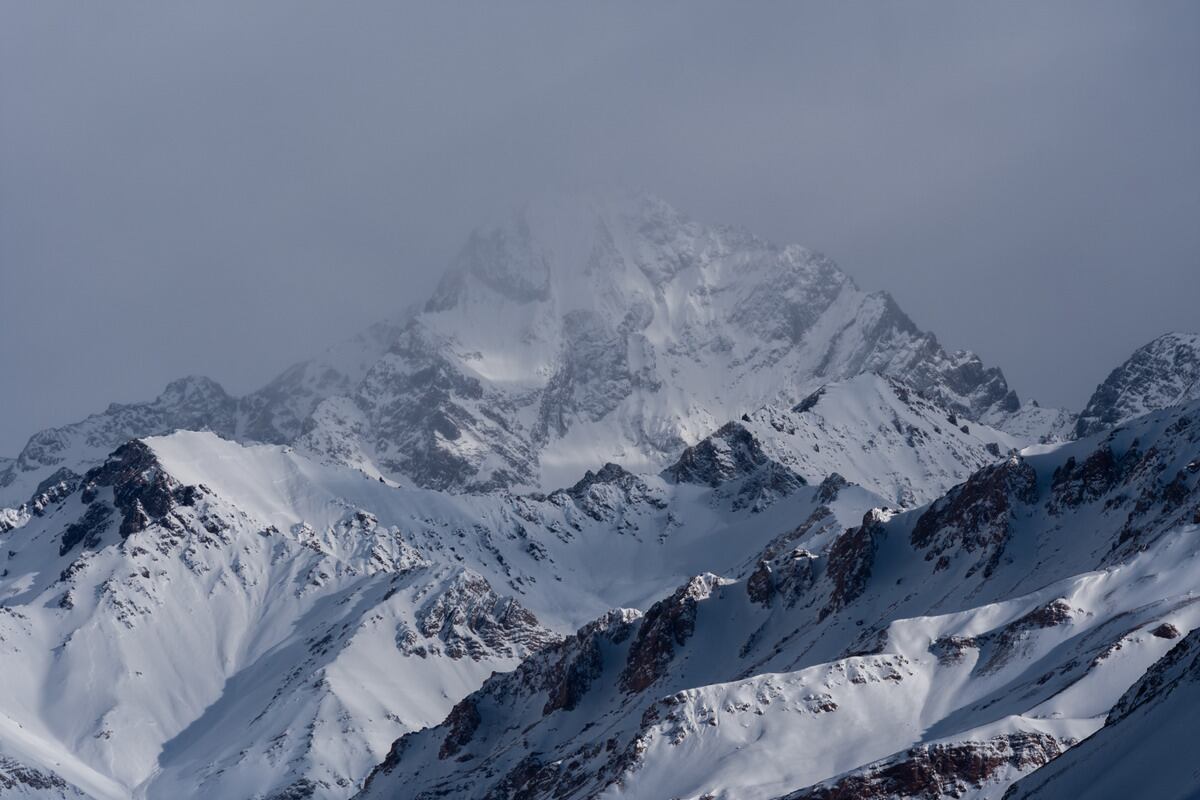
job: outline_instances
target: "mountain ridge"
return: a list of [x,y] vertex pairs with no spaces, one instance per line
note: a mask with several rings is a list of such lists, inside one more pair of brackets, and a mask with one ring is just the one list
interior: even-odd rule
[[[734,227],[701,225],[649,194],[616,192],[573,196],[526,206],[506,224],[474,232],[429,299],[308,361],[298,363],[244,398],[232,398],[211,379],[195,377],[174,382],[153,402],[111,408],[84,421],[37,433],[10,465],[0,464],[0,503],[21,503],[56,467],[90,468],[124,440],[182,429],[210,429],[240,441],[295,444],[332,463],[348,464],[395,481],[457,491],[498,488],[549,489],[609,460],[640,472],[658,468],[729,420],[763,405],[795,403],[822,384],[874,371],[910,382],[917,391],[969,419],[999,428],[1014,425],[1025,440],[1053,434],[1056,422],[1020,403],[1000,372],[966,351],[946,353],[933,334],[922,332],[886,292],[865,293],[828,258],[795,245],[777,246]],[[167,397],[178,384],[210,398],[183,408]]]

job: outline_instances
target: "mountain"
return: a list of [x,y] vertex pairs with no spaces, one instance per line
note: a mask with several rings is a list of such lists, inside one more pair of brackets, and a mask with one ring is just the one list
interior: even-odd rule
[[303,425],[317,405],[326,398],[345,394],[353,390],[378,358],[382,356],[401,333],[418,308],[411,307],[389,319],[374,323],[353,337],[328,349],[318,357],[293,365],[262,388],[242,399],[239,405],[240,415],[237,438],[243,441],[280,444],[294,441],[303,431]]
[[[803,533],[810,548],[836,536],[890,496],[934,495],[1002,456],[1003,435],[965,422],[896,381],[866,374],[825,388],[795,409],[768,408],[723,426],[658,473],[635,475],[612,463],[550,494],[452,494],[399,486],[344,467],[317,464],[293,447],[239,444],[209,432],[182,432],[125,443],[85,474],[61,479],[9,513],[0,536],[0,635],[10,648],[0,661],[15,690],[0,712],[18,734],[0,734],[0,750],[33,774],[45,774],[96,797],[175,797],[199,787],[216,796],[246,797],[288,791],[320,797],[347,797],[400,734],[435,724],[494,671],[507,671],[613,607],[644,608],[696,572],[747,573],[764,549],[779,549]],[[48,698],[33,707],[17,698]]]
[[1015,437],[969,420],[918,394],[903,382],[868,372],[841,382],[826,384],[791,408],[767,406],[729,423],[691,449],[705,448],[739,434],[751,436],[768,456],[811,481],[818,481],[834,473],[887,499],[893,506],[903,508],[926,504],[982,466],[995,461],[1021,444]]
[[474,232],[425,306],[380,324],[319,358],[296,365],[247,398],[232,398],[207,378],[176,381],[153,403],[114,407],[83,422],[42,432],[0,474],[0,506],[23,502],[59,468],[82,474],[125,440],[183,429],[206,429],[243,442],[292,443],[327,463],[347,465],[408,485],[455,491],[507,488],[548,490],[610,460],[636,472],[655,472],[728,420],[767,405],[790,407],[824,384],[874,372],[896,379],[965,420],[1012,432],[1023,442],[1054,435],[1055,416],[1019,403],[1000,371],[967,352],[947,353],[932,334],[920,330],[885,292],[864,293],[831,260],[797,246],[776,246],[740,229],[699,224],[652,196],[619,194],[560,197],[528,205],[507,224]]
[[385,352],[412,314],[411,309],[392,319],[373,324],[349,340],[331,348],[317,358],[295,364],[258,391],[239,399],[228,394],[217,382],[202,376],[190,376],[171,382],[153,402],[114,405],[77,423],[44,430],[32,436],[16,459],[0,459],[0,506],[12,506],[44,491],[45,487],[77,476],[101,462],[112,450],[132,439],[165,434],[178,430],[206,430],[228,438],[251,442],[288,443],[300,435],[303,422],[322,399],[348,391],[360,381],[370,365]]
[[47,486],[66,480],[77,480],[80,473],[102,460],[114,449],[133,438],[166,433],[179,429],[192,430],[210,430],[228,437],[234,436],[237,430],[238,402],[216,382],[200,376],[192,376],[172,381],[154,401],[134,404],[112,404],[103,412],[66,426],[44,430],[32,436],[21,452],[0,475],[0,505],[13,505],[43,492]]
[[819,525],[831,533],[882,500],[840,480],[812,486],[769,459],[711,472],[636,476],[612,464],[551,495],[458,495],[392,486],[350,469],[317,465],[290,447],[236,444],[210,433],[184,432],[125,443],[98,466],[38,497],[0,536],[0,664],[10,689],[0,696],[0,753],[21,775],[38,776],[97,798],[211,796],[347,797],[399,734],[435,724],[494,671],[506,671],[610,607],[645,605],[700,568],[735,570],[772,539],[822,509]]
[[460,491],[511,487],[542,488],[561,484],[596,464],[612,461],[636,472],[657,470],[726,421],[763,405],[792,405],[823,384],[871,372],[904,379],[918,392],[972,421],[988,415],[996,427],[1021,406],[998,369],[985,367],[972,353],[946,353],[933,335],[920,331],[887,294],[862,292],[831,260],[797,246],[777,247],[739,229],[701,225],[650,196],[563,197],[526,207],[507,225],[474,233],[431,299],[351,396],[324,401],[298,445],[324,459],[432,488]]
[[1200,333],[1168,333],[1139,348],[1120,366],[1111,372],[1105,381],[1098,386],[1076,422],[1075,435],[1082,437],[1110,428],[1127,420],[1150,411],[1200,398]]
[[996,797],[1008,783],[1059,756],[1095,732],[1126,691],[1200,621],[1194,588],[1200,573],[1200,403],[1150,414],[1104,436],[1016,456],[984,468],[928,506],[901,513],[872,509],[857,526],[831,536],[801,526],[763,549],[745,573],[698,574],[644,612],[610,612],[529,658],[513,672],[494,676],[457,704],[441,725],[400,737],[359,798],[681,797],[754,798]]
[[827,258],[795,246],[778,247],[737,229],[701,225],[647,195],[606,195],[533,203],[506,224],[474,233],[433,296],[237,398],[202,376],[173,381],[154,402],[113,406],[80,422],[36,434],[17,457],[0,461],[0,797],[120,800],[205,796],[269,800],[380,798],[803,800],[1091,795],[1145,786],[1169,796],[1197,785],[1173,743],[1187,738],[1200,609],[1200,418],[1193,336],[1162,337],[1112,374],[1082,416],[1019,402],[1000,373],[969,353],[948,353],[882,293],[864,293]]

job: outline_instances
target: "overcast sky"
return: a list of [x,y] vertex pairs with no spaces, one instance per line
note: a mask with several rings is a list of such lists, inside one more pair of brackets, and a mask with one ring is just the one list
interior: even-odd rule
[[207,373],[238,394],[253,389],[289,363],[425,295],[471,227],[539,192],[615,182],[648,188],[703,221],[741,224],[778,242],[798,242],[829,254],[866,289],[889,289],[919,325],[1001,367],[1022,396],[1078,409],[1097,382],[1135,347],[1168,329],[1200,329],[1200,2],[865,3],[428,3],[423,9],[391,2],[14,2],[0,3],[0,453],[14,455],[34,429],[70,421],[114,402],[150,399],[174,376]]

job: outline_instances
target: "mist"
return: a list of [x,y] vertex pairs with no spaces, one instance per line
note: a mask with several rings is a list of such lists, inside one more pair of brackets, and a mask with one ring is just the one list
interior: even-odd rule
[[235,394],[253,390],[290,363],[426,296],[469,231],[535,194],[615,183],[645,188],[705,222],[738,224],[779,243],[796,242],[829,254],[865,289],[887,289],[922,328],[1001,367],[1022,397],[1079,409],[1096,383],[1136,347],[1164,331],[1200,329],[1200,7],[1194,3],[633,4],[157,3],[37,3],[5,3],[0,15],[0,454],[15,455],[31,432],[102,410],[109,402],[151,399],[172,377],[209,374]]

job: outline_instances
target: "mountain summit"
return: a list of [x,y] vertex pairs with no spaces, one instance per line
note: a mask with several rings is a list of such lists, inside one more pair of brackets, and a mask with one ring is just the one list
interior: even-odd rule
[[0,503],[20,503],[59,469],[86,470],[127,439],[180,429],[208,429],[239,441],[296,445],[326,463],[345,465],[401,483],[451,491],[530,488],[547,490],[573,481],[587,469],[610,461],[636,471],[656,471],[731,419],[766,405],[791,406],[823,385],[870,372],[901,380],[923,397],[958,415],[1036,442],[1063,424],[1056,411],[1022,406],[1001,372],[967,351],[945,352],[933,334],[920,330],[886,292],[865,292],[827,257],[796,245],[778,246],[737,228],[700,224],[651,195],[617,192],[553,197],[526,205],[503,224],[473,232],[429,300],[374,326],[318,357],[291,367],[258,391],[237,400],[208,379],[192,378],[173,384],[154,403],[115,406],[82,422],[37,433],[17,459],[0,462]]
[[318,405],[300,445],[324,459],[433,488],[452,490],[558,486],[597,464],[613,461],[634,470],[656,469],[730,419],[767,403],[792,404],[823,384],[871,371],[904,379],[921,394],[972,420],[985,419],[998,426],[1021,405],[998,369],[985,367],[971,352],[948,353],[905,315],[887,293],[865,293],[828,258],[798,246],[776,246],[740,229],[699,224],[651,195],[571,196],[528,205],[503,226],[475,231],[422,311],[352,393]]
[[1111,372],[1105,381],[1098,386],[1076,423],[1075,432],[1078,437],[1091,435],[1153,410],[1200,398],[1200,333],[1168,333],[1139,348],[1120,366]]

